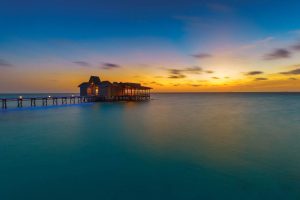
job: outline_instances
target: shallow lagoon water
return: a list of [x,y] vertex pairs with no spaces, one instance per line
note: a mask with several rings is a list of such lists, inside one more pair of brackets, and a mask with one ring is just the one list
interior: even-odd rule
[[279,94],[265,93],[259,94],[235,93],[205,94],[154,94],[151,101],[147,102],[94,103],[43,108],[10,109],[0,112],[0,200],[24,199],[173,199],[300,199],[300,94]]

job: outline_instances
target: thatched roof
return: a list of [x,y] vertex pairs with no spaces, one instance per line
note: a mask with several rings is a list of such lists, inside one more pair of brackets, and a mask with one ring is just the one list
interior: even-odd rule
[[81,83],[78,87],[82,87],[85,86],[87,87],[91,84],[89,82],[85,82]]
[[100,88],[102,86],[103,87],[107,87],[112,85],[112,83],[108,81],[103,81],[99,84]]
[[89,83],[100,84],[101,82],[100,78],[97,76],[91,76],[89,80]]
[[104,87],[112,86],[117,87],[125,87],[135,89],[145,90],[147,89],[151,89],[153,88],[143,86],[139,83],[132,83],[128,82],[122,83],[124,82],[118,82],[120,83],[114,82],[112,83],[108,81],[103,81],[101,82],[100,78],[97,76],[91,76],[89,80],[89,82],[85,82],[81,83],[78,87],[87,87],[93,84]]
[[124,83],[120,82],[119,84],[124,87],[127,87],[135,89],[151,89],[153,88],[143,86],[139,83],[132,83],[128,82]]

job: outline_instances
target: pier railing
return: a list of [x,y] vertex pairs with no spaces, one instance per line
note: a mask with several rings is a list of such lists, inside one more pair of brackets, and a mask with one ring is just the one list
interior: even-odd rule
[[17,98],[0,98],[2,109],[7,109],[10,104],[12,107],[12,103],[9,102],[15,102],[15,107],[22,108],[26,102],[27,104],[25,105],[32,107],[36,107],[38,104],[42,106],[55,105],[74,104],[78,104],[82,103],[93,102],[95,101],[95,97],[91,96],[60,96],[54,97],[50,96],[46,97],[23,97],[21,96]]
[[42,106],[42,107],[50,105],[55,105],[74,104],[78,104],[90,102],[103,101],[141,101],[150,100],[150,94],[140,94],[136,95],[121,95],[113,96],[109,98],[106,98],[102,96],[73,96],[75,95],[69,96],[58,96],[36,97],[23,97],[21,96],[17,98],[0,98],[0,101],[2,109],[6,109],[9,107],[15,107],[19,108],[26,107],[31,107]]

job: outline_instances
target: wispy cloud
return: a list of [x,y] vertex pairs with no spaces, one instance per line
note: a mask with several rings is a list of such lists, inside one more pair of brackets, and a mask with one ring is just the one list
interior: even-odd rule
[[292,77],[287,80],[293,80],[294,81],[299,79]]
[[295,64],[293,65],[292,65],[289,67],[300,68],[300,64]]
[[0,59],[0,67],[2,68],[6,68],[13,67],[13,65],[5,60],[4,59]]
[[199,74],[203,71],[201,67],[195,66],[193,67],[188,67],[182,70],[183,72],[195,74]]
[[273,60],[278,59],[289,58],[291,56],[291,52],[289,50],[282,48],[278,49],[273,50],[271,53],[265,55],[264,58],[266,60]]
[[188,67],[181,69],[167,69],[169,73],[170,74],[168,78],[176,79],[185,78],[186,76],[186,74],[201,74],[203,70],[202,68],[197,66],[192,66],[194,67]]
[[170,74],[168,78],[175,79],[179,79],[187,77],[183,74],[181,73],[184,71],[177,69],[168,69],[169,73]]
[[211,74],[215,72],[211,70],[210,70],[208,70],[204,71],[209,74]]
[[247,72],[246,75],[251,76],[263,74],[265,72],[259,71],[249,71],[251,72]]
[[203,85],[199,84],[191,84],[191,86],[195,87],[199,87]]
[[152,84],[160,86],[164,86],[164,84],[154,81],[150,82],[150,84]]
[[286,58],[292,57],[291,56],[294,50],[295,51],[300,51],[300,41],[296,41],[298,42],[294,42],[296,43],[292,45],[287,47],[274,49],[273,52],[270,53],[265,55],[264,58],[266,60],[270,60]]
[[74,61],[71,63],[73,63],[82,67],[90,67],[91,66],[88,62],[84,61]]
[[300,42],[297,42],[297,43],[291,46],[291,49],[296,51],[300,51]]
[[300,35],[300,30],[298,28],[297,30],[293,30],[289,32],[290,34],[299,35]]
[[296,69],[289,71],[285,72],[281,72],[280,74],[289,75],[299,75],[300,73],[300,68],[297,69]]
[[195,54],[191,55],[192,57],[200,59],[208,58],[212,57],[212,55],[207,53],[198,53],[200,54]]
[[221,79],[218,77],[210,77],[213,79]]
[[171,75],[167,78],[176,79],[181,79],[186,77],[187,76],[183,74],[180,74],[176,75]]
[[119,68],[122,67],[120,65],[112,63],[103,63],[102,68],[107,70]]
[[243,45],[241,48],[246,50],[249,49],[259,48],[267,46],[269,43],[275,40],[275,38],[270,36],[271,37],[262,38],[264,39],[257,40],[249,44]]
[[227,13],[232,11],[233,10],[232,7],[229,6],[225,4],[215,2],[213,3],[208,3],[207,6],[210,10],[217,12],[222,12]]
[[169,73],[174,75],[178,75],[182,73],[182,70],[176,69],[168,69]]
[[268,80],[268,78],[257,78],[253,80],[257,81],[261,81]]

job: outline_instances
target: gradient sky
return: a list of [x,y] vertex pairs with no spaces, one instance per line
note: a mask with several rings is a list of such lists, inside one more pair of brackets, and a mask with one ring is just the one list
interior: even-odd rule
[[288,0],[229,0],[225,1],[205,0],[94,0],[75,0],[69,1],[47,0],[12,0],[8,1],[0,0],[0,93],[11,92],[77,92],[79,83],[87,80],[90,75],[99,75],[102,80],[116,81],[139,82],[152,87],[158,92],[175,92],[184,91],[188,92],[207,91],[300,91],[300,2]]

